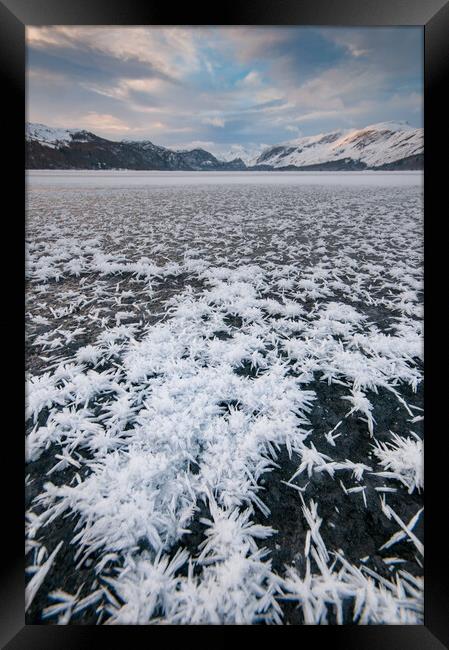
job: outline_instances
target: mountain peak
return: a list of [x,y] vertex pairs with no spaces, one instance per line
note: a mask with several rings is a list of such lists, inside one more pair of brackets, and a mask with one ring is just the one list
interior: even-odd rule
[[147,141],[122,140],[118,142],[105,139],[85,130],[56,128],[37,123],[26,124],[27,164],[28,168],[79,169],[105,169],[204,170],[237,170],[252,169],[305,170],[312,169],[345,170],[387,168],[422,168],[423,152],[423,129],[413,127],[405,121],[387,121],[366,126],[362,128],[339,130],[303,137],[258,151],[248,152],[242,147],[233,145],[230,152],[219,159],[208,151],[200,148],[184,151],[175,151]]
[[373,124],[362,128],[339,130],[298,138],[280,145],[270,147],[263,151],[256,161],[256,165],[269,165],[277,169],[300,168],[325,168],[331,169],[346,168],[355,169],[374,168],[393,164],[402,159],[413,159],[413,164],[422,165],[423,146],[423,129],[413,127],[405,121],[391,121]]
[[415,128],[410,125],[408,121],[396,121],[390,120],[392,121],[388,121],[372,124],[364,128],[363,130],[373,129],[378,130],[386,130],[395,131],[408,130],[412,130]]

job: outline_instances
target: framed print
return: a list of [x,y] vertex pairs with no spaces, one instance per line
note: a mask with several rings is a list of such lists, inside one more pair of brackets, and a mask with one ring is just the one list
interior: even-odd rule
[[[5,491],[7,543],[2,582],[2,646],[9,648],[90,646],[98,628],[114,626],[118,634],[145,635],[182,628],[186,635],[221,630],[277,630],[299,625],[308,643],[319,635],[341,648],[444,648],[448,641],[443,492],[446,460],[441,422],[444,380],[434,374],[444,340],[441,287],[444,235],[444,80],[447,69],[449,5],[442,2],[289,2],[201,12],[191,7],[172,14],[159,4],[90,2],[88,7],[70,2],[1,0],[2,67],[6,100],[3,138],[6,167],[4,222],[9,225],[3,334],[10,360],[5,364],[6,464],[13,470]],[[25,340],[26,391],[22,398],[23,368],[16,358]],[[16,422],[25,411],[25,448]],[[25,274],[24,311],[16,281]],[[25,563],[23,555],[23,477],[25,481]]]

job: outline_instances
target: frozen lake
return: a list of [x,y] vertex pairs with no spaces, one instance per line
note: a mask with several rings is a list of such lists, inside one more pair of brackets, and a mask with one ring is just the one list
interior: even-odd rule
[[415,624],[423,622],[423,478],[422,463],[423,441],[423,177],[421,173],[293,173],[37,172],[27,173],[27,565],[38,590],[27,615],[27,623],[51,622],[143,624],[148,623],[330,623]]
[[190,172],[134,171],[129,170],[117,171],[83,171],[61,170],[57,171],[47,170],[30,170],[25,174],[30,188],[52,186],[120,187],[174,185],[221,185],[225,184],[278,185],[341,185],[356,186],[360,185],[379,186],[414,186],[423,184],[423,173],[418,171],[400,172],[374,172],[370,171],[356,172]]

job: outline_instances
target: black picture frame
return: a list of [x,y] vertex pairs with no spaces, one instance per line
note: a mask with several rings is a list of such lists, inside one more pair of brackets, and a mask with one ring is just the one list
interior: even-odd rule
[[[168,3],[132,0],[0,0],[0,64],[2,80],[4,116],[0,132],[6,169],[4,173],[3,198],[3,233],[7,224],[10,234],[4,237],[3,260],[6,248],[11,255],[3,270],[3,312],[1,324],[4,345],[3,402],[3,470],[12,469],[3,491],[3,537],[6,545],[1,566],[0,623],[0,643],[9,650],[92,647],[103,640],[127,643],[129,647],[153,641],[156,628],[148,626],[115,627],[113,632],[97,632],[96,626],[33,626],[24,624],[23,491],[23,442],[21,420],[24,411],[23,370],[18,351],[23,350],[24,326],[21,280],[24,272],[24,168],[25,76],[25,26],[50,24],[189,25],[323,25],[368,26],[419,25],[424,28],[425,46],[425,203],[425,376],[426,438],[425,599],[424,626],[302,626],[292,642],[301,644],[319,641],[346,650],[439,650],[449,646],[449,586],[444,569],[444,558],[448,550],[444,532],[446,517],[445,479],[448,469],[444,427],[445,381],[438,378],[434,370],[444,363],[445,320],[442,316],[446,239],[441,228],[445,221],[445,165],[447,161],[447,112],[444,94],[449,62],[449,3],[444,0],[270,0],[227,3],[206,7],[186,3],[176,9]],[[195,634],[204,632],[226,642],[236,626],[201,627],[185,626],[181,643],[202,643]],[[257,641],[266,635],[284,634],[279,627],[249,626]],[[158,633],[172,638],[173,626],[158,628]]]

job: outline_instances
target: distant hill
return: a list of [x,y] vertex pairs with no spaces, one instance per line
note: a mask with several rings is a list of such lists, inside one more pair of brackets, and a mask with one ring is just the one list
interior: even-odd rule
[[343,131],[339,130],[333,132],[300,138],[290,142],[265,149],[254,162],[255,166],[268,165],[276,169],[402,169],[423,169],[423,129],[412,127],[405,122],[383,122],[360,129]]
[[68,129],[55,129],[40,124],[28,123],[26,127],[26,169],[118,169],[151,170],[237,170],[247,168],[239,158],[232,161],[220,161],[204,149],[194,149],[190,151],[175,151],[156,145],[149,141],[111,141],[84,130]]
[[423,169],[423,129],[412,127],[404,122],[387,122],[368,126],[362,129],[339,131],[300,138],[283,144],[268,147],[253,157],[245,154],[246,165],[240,157],[229,160],[220,160],[210,153],[200,148],[187,151],[177,151],[156,145],[149,141],[112,141],[98,136],[86,130],[52,128],[41,124],[26,123],[26,169],[112,169],[209,171],[278,170],[333,170],[337,171],[370,169],[385,170],[404,170]]

